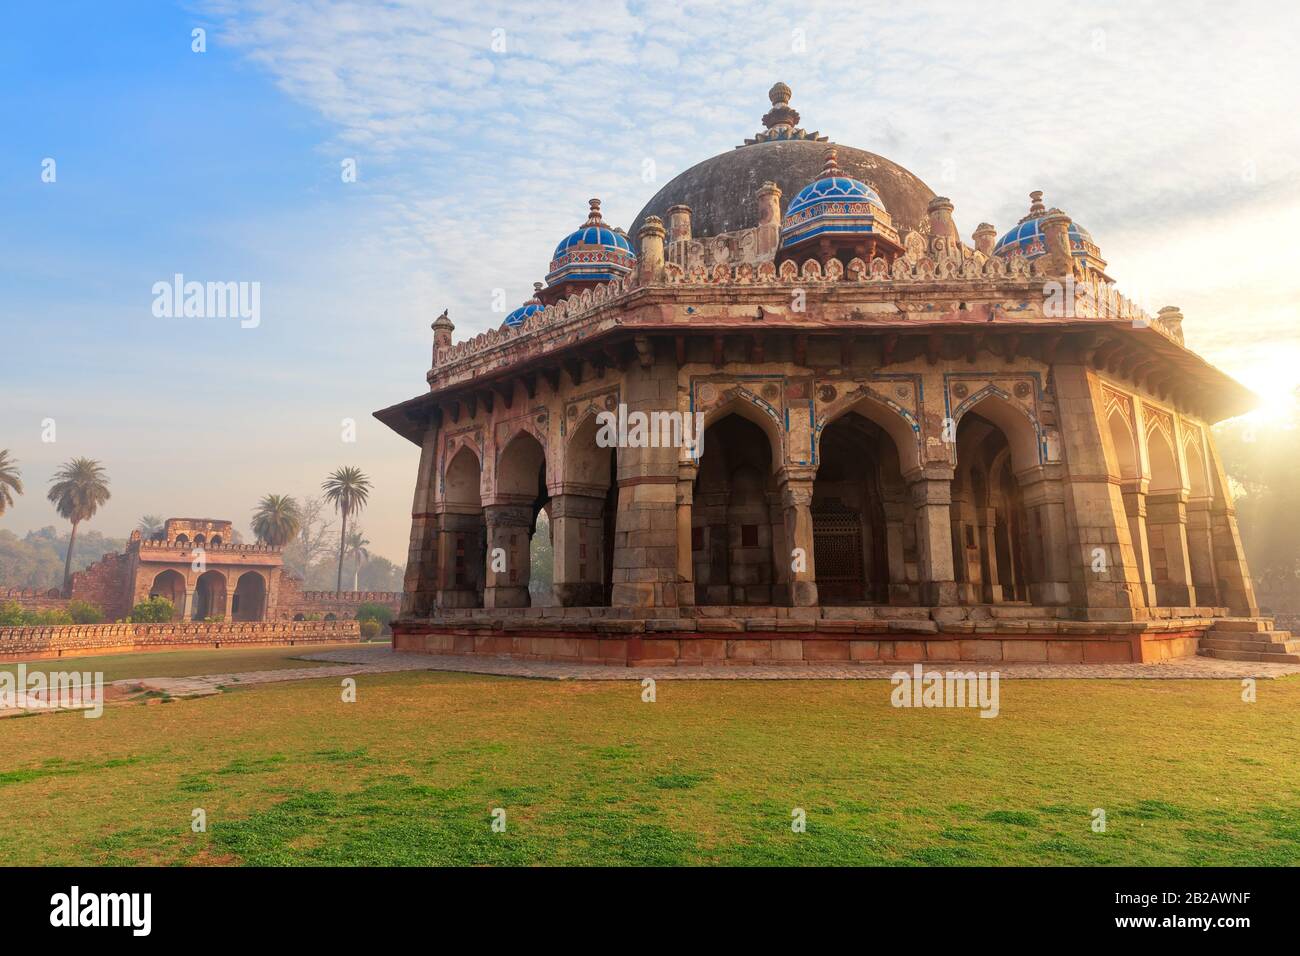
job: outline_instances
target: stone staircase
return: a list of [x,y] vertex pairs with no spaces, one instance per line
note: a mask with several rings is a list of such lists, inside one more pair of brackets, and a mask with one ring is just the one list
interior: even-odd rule
[[1224,660],[1285,663],[1300,663],[1300,639],[1293,638],[1290,631],[1276,631],[1272,618],[1222,618],[1217,620],[1200,640],[1198,655]]

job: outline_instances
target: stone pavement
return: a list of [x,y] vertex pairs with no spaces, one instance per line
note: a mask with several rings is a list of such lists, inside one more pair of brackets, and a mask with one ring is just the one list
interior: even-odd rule
[[[869,663],[833,662],[816,664],[628,667],[505,659],[478,655],[434,655],[398,653],[385,646],[306,653],[300,656],[307,660],[370,665],[376,672],[421,669],[560,680],[640,680],[647,677],[662,680],[801,680],[887,679],[900,670],[911,673],[912,662]],[[1105,664],[1057,664],[1035,663],[921,662],[927,671],[996,671],[1005,679],[1211,679],[1238,680],[1246,677],[1271,678],[1300,673],[1300,665],[1218,660],[1195,656],[1150,664],[1115,663]],[[319,671],[307,671],[305,676],[315,676]]]
[[[323,666],[182,677],[130,678],[105,684],[107,704],[150,692],[177,698],[213,696],[225,688],[302,680],[340,679],[345,677],[406,671],[430,670],[535,679],[604,681],[681,680],[887,680],[899,671],[912,672],[912,663],[827,663],[823,664],[625,667],[506,659],[475,655],[460,656],[395,653],[387,645],[301,654],[304,661],[329,662]],[[996,671],[1004,679],[1178,679],[1238,680],[1248,677],[1268,679],[1300,673],[1300,664],[1265,663],[1193,657],[1153,664],[1110,663],[1096,664],[1000,663],[982,668],[975,662],[922,662],[926,671]],[[18,708],[0,709],[0,718],[21,713]]]

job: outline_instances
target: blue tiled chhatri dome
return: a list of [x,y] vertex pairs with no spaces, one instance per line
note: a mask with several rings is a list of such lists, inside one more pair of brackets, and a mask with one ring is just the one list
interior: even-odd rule
[[503,322],[503,326],[512,328],[520,326],[535,313],[542,311],[545,307],[538,297],[538,293],[541,288],[542,283],[534,283],[534,296],[526,303],[508,314]]
[[873,189],[861,181],[844,175],[838,168],[835,149],[831,147],[820,178],[802,189],[789,203],[782,221],[782,246],[787,248],[820,237],[866,237],[880,235],[896,243],[898,239],[882,200]]
[[607,282],[630,273],[637,259],[626,236],[621,230],[611,229],[602,221],[599,199],[591,199],[589,217],[583,225],[563,239],[557,246],[546,278],[548,286],[574,281],[595,282]]
[[[1031,260],[1047,254],[1047,247],[1041,224],[1049,211],[1043,204],[1041,190],[1030,193],[1031,203],[1029,212],[1010,230],[999,239],[993,251],[994,255],[1008,258],[1017,253]],[[1088,231],[1072,221],[1068,227],[1068,235],[1071,253],[1078,259],[1101,261],[1099,248]]]

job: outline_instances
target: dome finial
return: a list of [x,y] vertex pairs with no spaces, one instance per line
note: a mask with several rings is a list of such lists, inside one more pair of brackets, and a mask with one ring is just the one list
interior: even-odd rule
[[769,98],[773,107],[762,118],[763,125],[772,133],[788,134],[798,123],[800,119],[799,113],[789,106],[791,91],[786,84],[778,82],[769,90]]
[[600,209],[602,201],[598,198],[593,198],[589,200],[589,216],[585,225],[600,225],[602,221],[602,217]]
[[824,166],[822,172],[822,178],[833,178],[841,175],[840,170],[837,164],[837,152],[836,147],[832,145],[827,151]]
[[1042,201],[1043,197],[1043,191],[1039,190],[1035,190],[1030,193],[1031,205],[1029,212],[1029,216],[1041,216],[1047,211]]

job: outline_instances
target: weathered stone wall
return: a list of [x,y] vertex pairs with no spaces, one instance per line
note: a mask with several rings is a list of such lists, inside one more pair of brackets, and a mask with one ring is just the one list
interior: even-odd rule
[[237,645],[288,645],[355,641],[359,639],[359,625],[355,621],[283,622],[210,624],[196,623],[70,625],[47,627],[0,627],[0,660],[19,660],[129,651],[143,651]]
[[25,609],[35,611],[66,609],[70,599],[63,597],[58,589],[36,589],[8,588],[0,591],[0,603],[15,602]]
[[303,591],[300,580],[288,572],[283,570],[279,573],[277,602],[268,616],[280,621],[291,621],[298,615],[319,614],[323,617],[329,613],[340,619],[354,619],[357,611],[362,604],[372,603],[386,606],[396,615],[400,610],[402,592],[370,591]]
[[132,559],[129,553],[110,552],[84,570],[74,574],[72,579],[71,598],[85,601],[100,608],[108,621],[121,619],[129,614],[132,606],[131,599]]

